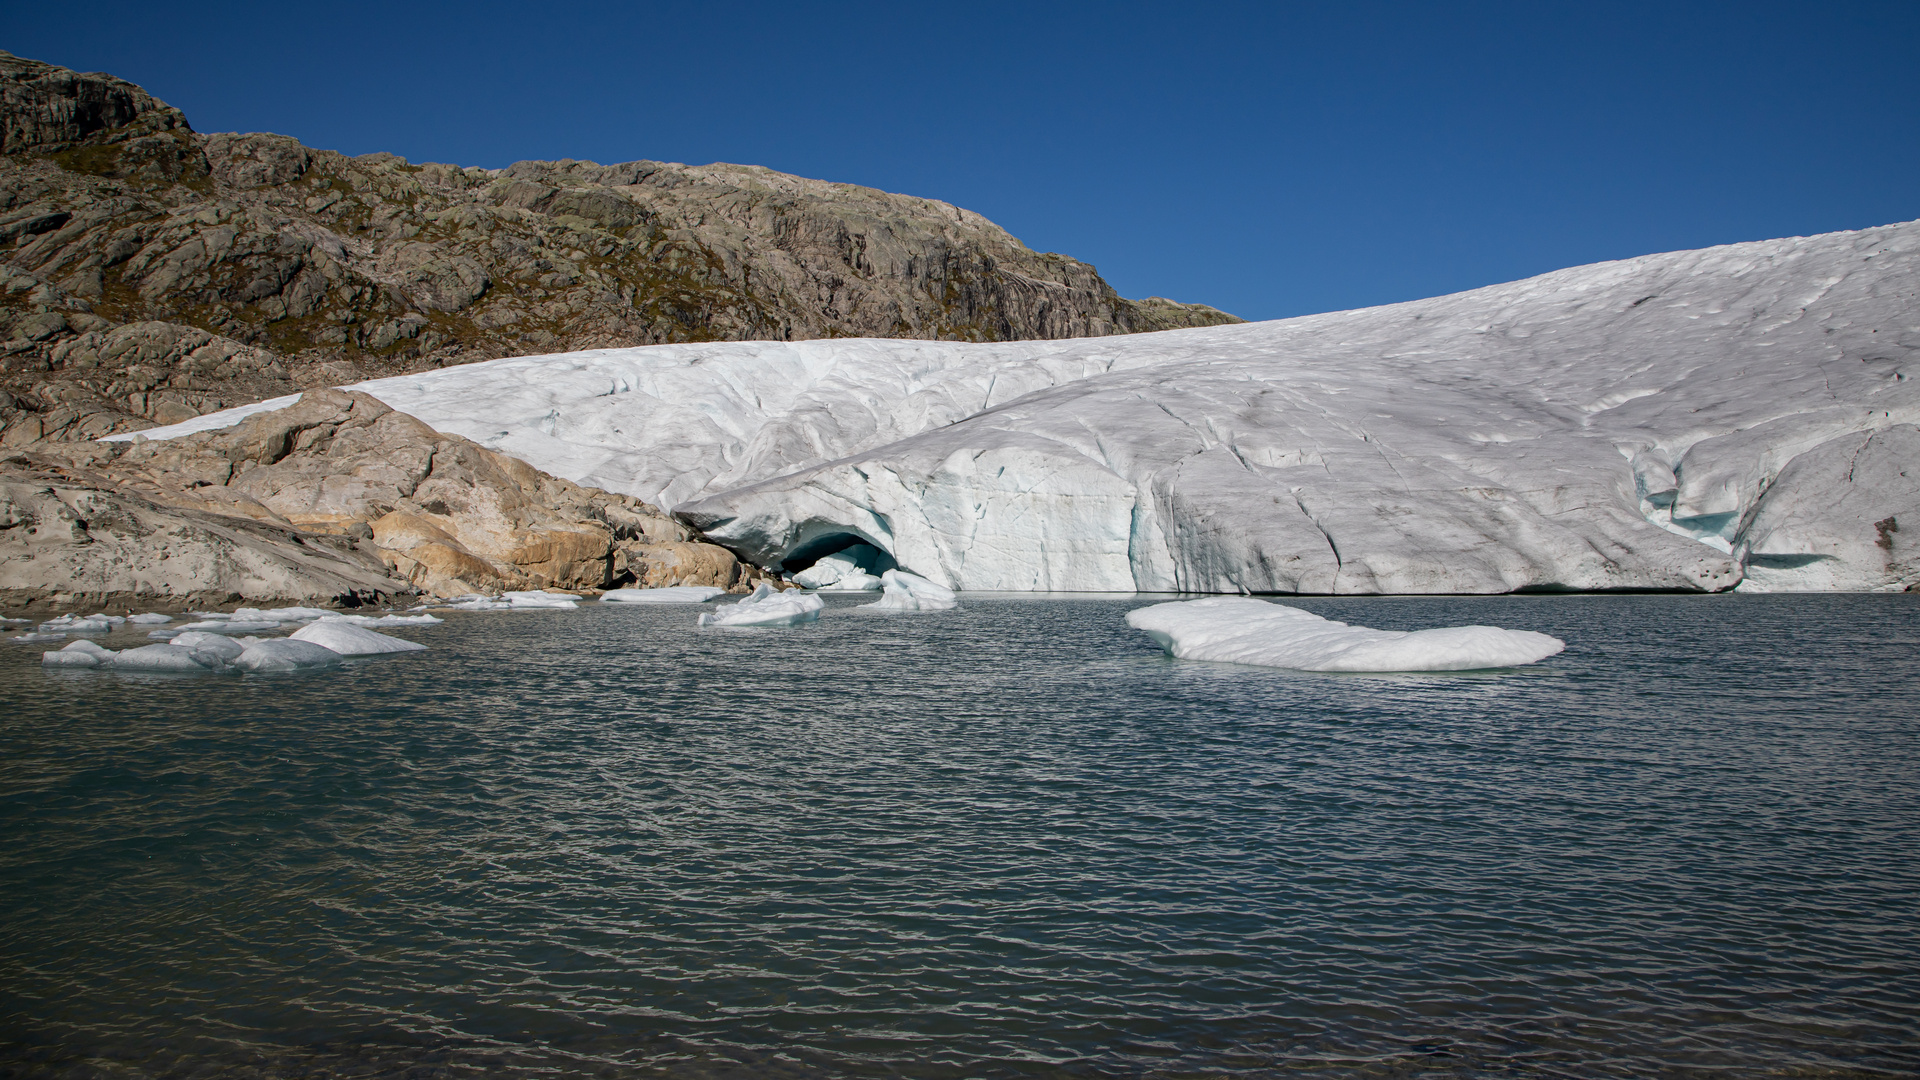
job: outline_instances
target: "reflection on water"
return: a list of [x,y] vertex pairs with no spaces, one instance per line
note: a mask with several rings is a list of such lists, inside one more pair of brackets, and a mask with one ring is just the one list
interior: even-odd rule
[[433,649],[313,675],[179,678],[42,671],[24,646],[0,654],[0,882],[7,910],[0,964],[0,1073],[13,1076],[506,1075],[705,1076],[1638,1075],[1711,1071],[1900,1076],[1920,1069],[1920,873],[1916,597],[1609,597],[1303,600],[1316,613],[1385,629],[1480,622],[1555,633],[1570,647],[1541,666],[1501,673],[1386,676],[1315,675],[1168,661],[1121,621],[1138,599],[970,598],[960,612],[876,618],[837,597],[819,625],[779,632],[698,632],[688,609],[633,607],[460,615],[411,635]]

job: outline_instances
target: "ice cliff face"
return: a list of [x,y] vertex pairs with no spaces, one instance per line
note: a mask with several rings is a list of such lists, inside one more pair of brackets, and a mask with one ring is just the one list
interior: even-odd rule
[[1920,222],[1867,230],[1672,253],[1583,267],[1427,301],[1274,322],[1124,337],[979,345],[880,340],[678,345],[504,360],[358,385],[396,408],[567,477],[672,506],[714,538],[764,565],[795,569],[858,538],[885,550],[904,569],[959,589],[1356,593],[1498,592],[1519,589],[1896,589],[1920,581],[1920,416],[1911,369],[1920,341]]

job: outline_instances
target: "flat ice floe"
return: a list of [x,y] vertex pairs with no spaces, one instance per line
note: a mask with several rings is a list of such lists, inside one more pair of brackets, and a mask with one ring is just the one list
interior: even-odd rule
[[[671,506],[713,538],[764,567],[805,572],[818,554],[861,541],[911,572],[953,589],[1255,593],[1489,593],[1526,589],[1897,589],[1920,581],[1920,405],[1914,296],[1920,292],[1920,222],[1639,257],[1416,302],[1270,322],[1112,337],[982,344],[896,340],[692,343],[495,360],[356,384],[390,406],[566,478]],[[250,407],[141,433],[151,438],[233,423]]]
[[727,593],[724,589],[708,586],[667,586],[669,587],[614,589],[603,593],[600,598],[602,602],[628,604],[691,604],[704,603]]
[[1531,664],[1563,651],[1564,642],[1549,635],[1484,626],[1447,627],[1408,632],[1374,630],[1329,620],[1297,608],[1245,597],[1214,597],[1200,600],[1159,604],[1129,612],[1127,624],[1144,631],[1175,658],[1326,672],[1381,672],[1478,670]]
[[698,626],[733,627],[787,627],[817,620],[825,605],[820,596],[795,590],[780,592],[763,583],[748,597],[735,604],[723,606],[714,611],[700,614]]
[[[358,657],[425,650],[427,646],[374,632],[369,625],[417,625],[442,621],[432,616],[360,616],[309,608],[281,608],[266,612],[248,608],[229,614],[207,612],[193,613],[201,620],[183,627],[152,630],[147,636],[162,642],[115,652],[87,638],[76,639],[60,650],[42,653],[44,667],[105,669],[121,672],[279,672],[323,669],[338,666],[344,657]],[[240,637],[249,628],[282,626],[257,620],[268,613],[308,623],[287,638]],[[69,626],[104,619],[137,627],[156,620],[139,618],[67,616],[55,621]],[[16,636],[15,641],[58,640],[64,633]]]

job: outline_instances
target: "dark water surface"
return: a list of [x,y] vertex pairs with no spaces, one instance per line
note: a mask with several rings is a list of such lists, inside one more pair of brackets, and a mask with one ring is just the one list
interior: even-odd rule
[[696,631],[687,607],[455,614],[442,626],[403,630],[432,650],[313,675],[188,678],[40,670],[37,649],[0,643],[0,1076],[1503,1076],[1892,1076],[1920,1072],[1920,596],[1568,596],[1300,601],[1315,612],[1387,629],[1480,622],[1558,634],[1569,650],[1535,668],[1496,673],[1337,677],[1167,660],[1121,618],[1144,600],[968,598],[961,612],[880,618],[837,598],[820,625],[785,631]]

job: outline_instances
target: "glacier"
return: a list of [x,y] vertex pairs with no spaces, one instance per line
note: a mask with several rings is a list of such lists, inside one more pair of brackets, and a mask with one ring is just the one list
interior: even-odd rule
[[883,596],[879,601],[863,606],[863,610],[894,612],[941,611],[954,609],[959,605],[955,593],[922,577],[895,569],[889,569],[882,574]]
[[[695,343],[503,359],[355,384],[394,408],[568,479],[655,501],[762,567],[796,574],[854,543],[872,545],[894,566],[954,590],[1236,593],[1490,593],[1523,590],[1886,590],[1920,583],[1920,405],[1911,368],[1920,342],[1920,222],[1734,245],[1593,264],[1428,300],[1261,323],[1101,338],[980,344],[899,340]],[[263,404],[139,434],[153,439],[232,423]]]
[[1565,642],[1545,634],[1483,626],[1446,627],[1414,631],[1383,631],[1332,621],[1303,610],[1248,597],[1211,597],[1199,600],[1159,604],[1129,612],[1126,622],[1145,632],[1175,658],[1327,672],[1457,671],[1502,668],[1531,664],[1561,652]]

